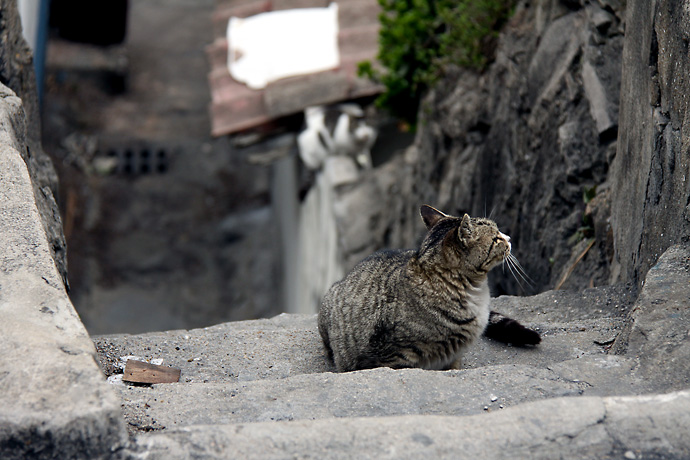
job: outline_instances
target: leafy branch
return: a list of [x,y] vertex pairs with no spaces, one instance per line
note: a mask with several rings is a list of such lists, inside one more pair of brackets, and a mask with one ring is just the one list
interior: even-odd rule
[[378,0],[381,6],[378,62],[381,68],[368,61],[361,62],[358,69],[360,76],[368,77],[384,85],[386,89],[377,100],[377,105],[415,126],[420,102],[424,94],[443,74],[443,69],[450,65],[457,65],[482,71],[489,62],[499,30],[511,15],[516,0]]

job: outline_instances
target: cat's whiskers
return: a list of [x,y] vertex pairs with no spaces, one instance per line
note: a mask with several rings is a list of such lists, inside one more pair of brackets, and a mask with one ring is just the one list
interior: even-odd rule
[[517,282],[520,287],[524,289],[520,280],[516,275],[513,267],[510,261],[510,259],[506,258],[506,264],[508,267],[509,272],[510,272],[513,277]]
[[526,290],[525,286],[523,285],[523,281],[529,288],[534,288],[534,282],[529,276],[524,269],[515,256],[510,251],[507,256],[504,258],[503,262],[505,262],[504,266],[507,265],[509,270],[511,274],[517,282],[521,289]]
[[531,279],[516,257],[515,256],[511,254],[511,256],[512,260],[517,268],[521,273],[523,275],[523,279],[532,287],[534,287],[534,280]]

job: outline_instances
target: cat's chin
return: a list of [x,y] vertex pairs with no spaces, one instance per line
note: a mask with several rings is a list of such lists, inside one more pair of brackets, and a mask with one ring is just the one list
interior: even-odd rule
[[507,253],[504,257],[497,258],[490,262],[484,267],[483,268],[487,273],[496,267],[504,263],[507,263],[508,255]]

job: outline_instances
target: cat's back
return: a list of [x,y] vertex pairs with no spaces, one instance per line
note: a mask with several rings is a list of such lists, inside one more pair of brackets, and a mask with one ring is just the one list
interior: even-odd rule
[[415,254],[415,250],[383,250],[370,255],[359,263],[341,280],[337,282],[328,290],[323,299],[318,314],[319,331],[329,353],[332,357],[331,342],[338,348],[344,349],[347,336],[355,337],[358,341],[364,341],[365,337],[391,306],[391,298],[400,294],[405,288],[405,281],[408,263]]

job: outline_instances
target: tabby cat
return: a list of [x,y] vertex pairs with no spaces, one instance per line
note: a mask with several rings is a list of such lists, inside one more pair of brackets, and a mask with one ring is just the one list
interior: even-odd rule
[[461,218],[447,215],[425,204],[421,209],[421,216],[428,230],[418,250],[386,250],[377,252],[363,260],[343,279],[332,286],[323,298],[318,317],[318,327],[328,355],[340,372],[379,367],[403,368],[414,367],[429,369],[459,369],[463,350],[483,333],[491,338],[520,345],[535,345],[541,341],[538,333],[521,325],[516,321],[489,310],[488,272],[494,267],[512,258],[510,238],[499,231],[494,221],[483,218],[471,218],[466,214]]

